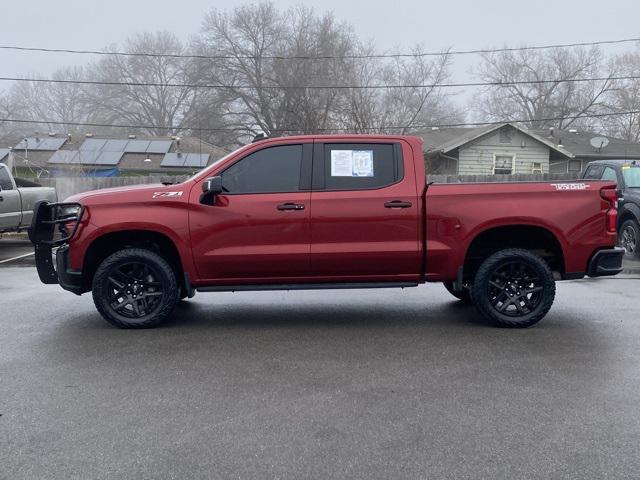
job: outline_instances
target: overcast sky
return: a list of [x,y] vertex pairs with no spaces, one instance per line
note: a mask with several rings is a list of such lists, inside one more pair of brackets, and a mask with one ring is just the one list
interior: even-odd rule
[[[361,38],[370,39],[382,50],[397,48],[404,50],[419,42],[428,50],[438,50],[448,47],[463,49],[509,45],[561,43],[640,37],[640,0],[564,0],[527,2],[508,0],[381,1],[315,0],[276,0],[275,5],[284,8],[298,4],[313,6],[319,11],[332,10],[337,18],[349,22]],[[40,47],[82,49],[101,49],[108,45],[118,43],[131,34],[144,31],[169,30],[185,40],[199,30],[202,13],[213,7],[230,9],[243,2],[239,0],[57,0],[2,0],[0,44]],[[91,60],[90,56],[0,51],[0,76],[12,76],[34,72],[48,74],[61,65],[82,63]],[[456,57],[453,81],[467,81],[469,68],[475,56]],[[606,51],[620,51],[621,47],[606,47]],[[630,44],[621,48],[633,48]]]

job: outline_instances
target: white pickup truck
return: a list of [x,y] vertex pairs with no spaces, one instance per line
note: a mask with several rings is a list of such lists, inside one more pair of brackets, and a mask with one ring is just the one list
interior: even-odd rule
[[57,198],[56,192],[53,188],[33,186],[18,187],[15,180],[6,165],[0,163],[0,233],[4,232],[25,230],[30,227],[35,204],[39,201],[44,200],[51,202],[56,202]]

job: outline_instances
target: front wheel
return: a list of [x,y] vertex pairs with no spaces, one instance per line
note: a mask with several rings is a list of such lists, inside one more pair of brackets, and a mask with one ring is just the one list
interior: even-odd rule
[[545,316],[551,307],[555,297],[555,281],[552,272],[546,262],[538,256],[524,249],[513,248],[500,251],[492,255],[483,262],[476,274],[472,288],[472,297],[477,308],[482,315],[499,326],[513,328],[524,328],[535,324]]
[[158,254],[148,250],[136,248],[128,248],[117,252],[106,258],[99,266],[93,279],[92,292],[95,305],[101,315],[110,323],[121,328],[148,328],[157,326],[171,314],[180,296],[180,289],[174,272],[170,265]]
[[619,237],[619,243],[625,250],[626,256],[633,258],[640,258],[640,228],[638,224],[635,220],[631,219],[626,221],[620,226]]

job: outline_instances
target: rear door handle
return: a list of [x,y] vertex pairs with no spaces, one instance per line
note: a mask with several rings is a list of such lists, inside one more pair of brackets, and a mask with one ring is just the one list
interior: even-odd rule
[[391,208],[389,209],[400,208],[409,208],[413,205],[412,204],[411,202],[402,201],[398,200],[394,200],[394,201],[385,202],[384,204],[385,208]]
[[277,209],[281,211],[294,210],[304,210],[306,205],[302,204],[290,203],[285,203],[277,206]]

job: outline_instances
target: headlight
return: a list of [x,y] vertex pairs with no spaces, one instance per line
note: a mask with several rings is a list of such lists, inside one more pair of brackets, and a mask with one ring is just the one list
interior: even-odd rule
[[79,204],[61,204],[56,206],[55,215],[55,221],[58,226],[59,232],[66,240],[70,239],[76,231],[82,215],[82,206]]

